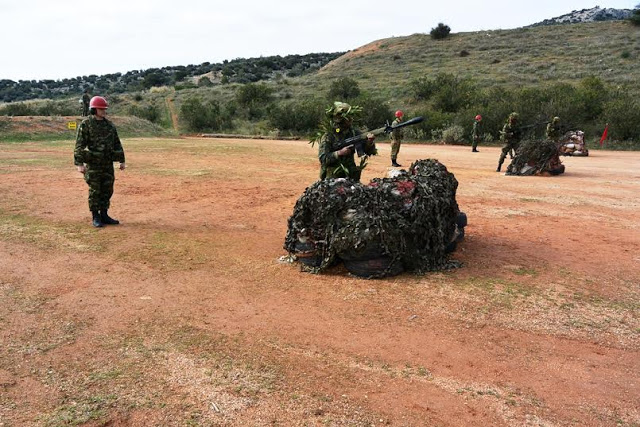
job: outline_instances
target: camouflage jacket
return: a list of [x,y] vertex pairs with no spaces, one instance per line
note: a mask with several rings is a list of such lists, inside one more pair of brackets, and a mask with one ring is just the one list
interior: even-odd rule
[[[404,128],[398,128],[400,129],[396,129],[391,132],[390,137],[393,141],[396,141],[401,142],[404,136],[403,130],[404,132]],[[402,122],[400,119],[396,118],[392,123],[392,126],[395,126]]]
[[482,137],[482,123],[478,121],[474,121],[472,132],[472,140],[477,141],[479,141]]
[[74,164],[77,166],[84,164],[92,165],[105,164],[116,162],[125,163],[125,157],[123,148],[115,127],[112,122],[106,119],[98,120],[93,115],[81,122],[77,132],[74,154]]
[[561,131],[559,123],[555,123],[551,122],[547,124],[546,133],[548,139],[553,140],[558,140],[562,135],[561,136]]
[[[346,178],[359,179],[360,168],[355,163],[354,154],[346,156],[338,156],[336,147],[346,139],[360,134],[360,131],[350,128],[342,132],[334,131],[323,135],[320,141],[319,147],[320,179],[345,177]],[[376,154],[375,144],[365,143],[365,153],[369,155]]]
[[501,132],[501,141],[512,144],[520,142],[521,137],[521,130],[516,123],[510,122],[512,121],[507,121],[504,126]]

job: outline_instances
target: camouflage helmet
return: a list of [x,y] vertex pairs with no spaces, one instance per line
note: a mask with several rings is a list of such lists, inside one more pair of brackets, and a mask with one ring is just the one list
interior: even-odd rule
[[554,122],[555,123],[560,121],[560,118],[558,116],[554,116],[556,117],[553,117],[552,122]]
[[513,112],[508,116],[508,120],[511,121],[516,120],[520,117],[519,116],[517,112]]
[[335,101],[332,106],[325,111],[327,116],[333,119],[342,119],[351,121],[354,115],[360,112],[362,108],[358,106],[351,106],[350,104],[343,102]]

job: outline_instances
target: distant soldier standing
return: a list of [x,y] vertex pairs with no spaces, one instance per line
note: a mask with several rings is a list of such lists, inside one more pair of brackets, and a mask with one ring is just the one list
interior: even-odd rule
[[560,118],[556,116],[552,120],[551,122],[547,124],[546,133],[547,139],[557,142],[559,141],[562,135],[561,136]]
[[517,125],[518,119],[518,115],[516,112],[512,112],[509,116],[501,132],[501,140],[504,142],[496,171],[500,172],[502,164],[503,164],[506,157],[511,150],[516,150],[518,146],[521,136],[521,132]]
[[482,119],[481,115],[476,115],[475,118],[472,131],[472,152],[480,152],[477,150],[477,146],[481,139],[483,135],[482,127]]
[[[401,165],[397,163],[397,158],[404,135],[402,128],[392,130],[390,137],[391,137],[391,161],[393,167],[401,167]],[[401,123],[404,113],[400,110],[395,111],[395,120],[393,121],[392,126],[395,126]]]
[[113,224],[118,224],[120,222],[108,216],[108,211],[110,204],[110,199],[113,194],[115,176],[113,162],[120,162],[120,170],[125,170],[125,157],[122,145],[115,127],[112,122],[106,119],[108,105],[104,97],[96,96],[90,99],[89,108],[90,116],[81,123],[78,129],[74,154],[74,162],[79,173],[83,173],[89,188],[89,194],[88,201],[90,210],[92,214],[92,226],[97,227]]
[[85,89],[81,99],[82,101],[82,108],[83,106],[82,116],[86,116],[85,117],[89,115],[89,112],[90,96],[88,92],[88,89]]
[[[333,106],[325,111],[329,119],[329,127],[322,136],[319,143],[320,179],[333,178],[349,178],[356,181],[360,180],[361,172],[361,168],[355,164],[353,147],[345,147],[338,149],[337,148],[345,139],[356,136],[362,133],[352,127],[353,117],[360,108],[341,102],[334,102]],[[370,155],[375,155],[377,151],[373,141],[375,137],[373,134],[367,134],[368,140],[365,146],[365,154]]]

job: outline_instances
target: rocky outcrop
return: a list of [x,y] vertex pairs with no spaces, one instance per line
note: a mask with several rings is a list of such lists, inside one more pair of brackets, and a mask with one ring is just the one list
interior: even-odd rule
[[590,9],[584,9],[579,11],[575,10],[570,13],[557,17],[543,20],[530,26],[553,25],[564,24],[581,23],[601,21],[624,20],[629,18],[633,11],[629,9],[601,8],[597,6]]

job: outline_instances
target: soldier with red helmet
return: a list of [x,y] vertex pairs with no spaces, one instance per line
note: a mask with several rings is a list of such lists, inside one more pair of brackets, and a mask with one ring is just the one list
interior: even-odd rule
[[119,222],[108,215],[108,210],[110,206],[110,199],[113,194],[115,176],[113,162],[120,162],[120,170],[125,170],[125,158],[123,148],[115,127],[111,121],[106,118],[108,104],[105,98],[95,95],[89,102],[89,117],[83,120],[78,129],[74,153],[74,163],[80,173],[84,174],[84,178],[89,187],[89,208],[92,213],[92,226],[97,227],[103,227],[104,225],[119,224]]
[[[401,143],[403,138],[403,128],[398,129],[394,129],[391,133],[391,162],[393,167],[401,167],[401,165],[397,163],[397,158],[400,148]],[[404,113],[400,110],[395,111],[395,119],[392,124],[392,127],[402,122],[402,120]]]
[[482,129],[482,117],[479,114],[475,116],[472,132],[472,152],[480,152],[476,149],[478,144],[482,138],[483,134]]

